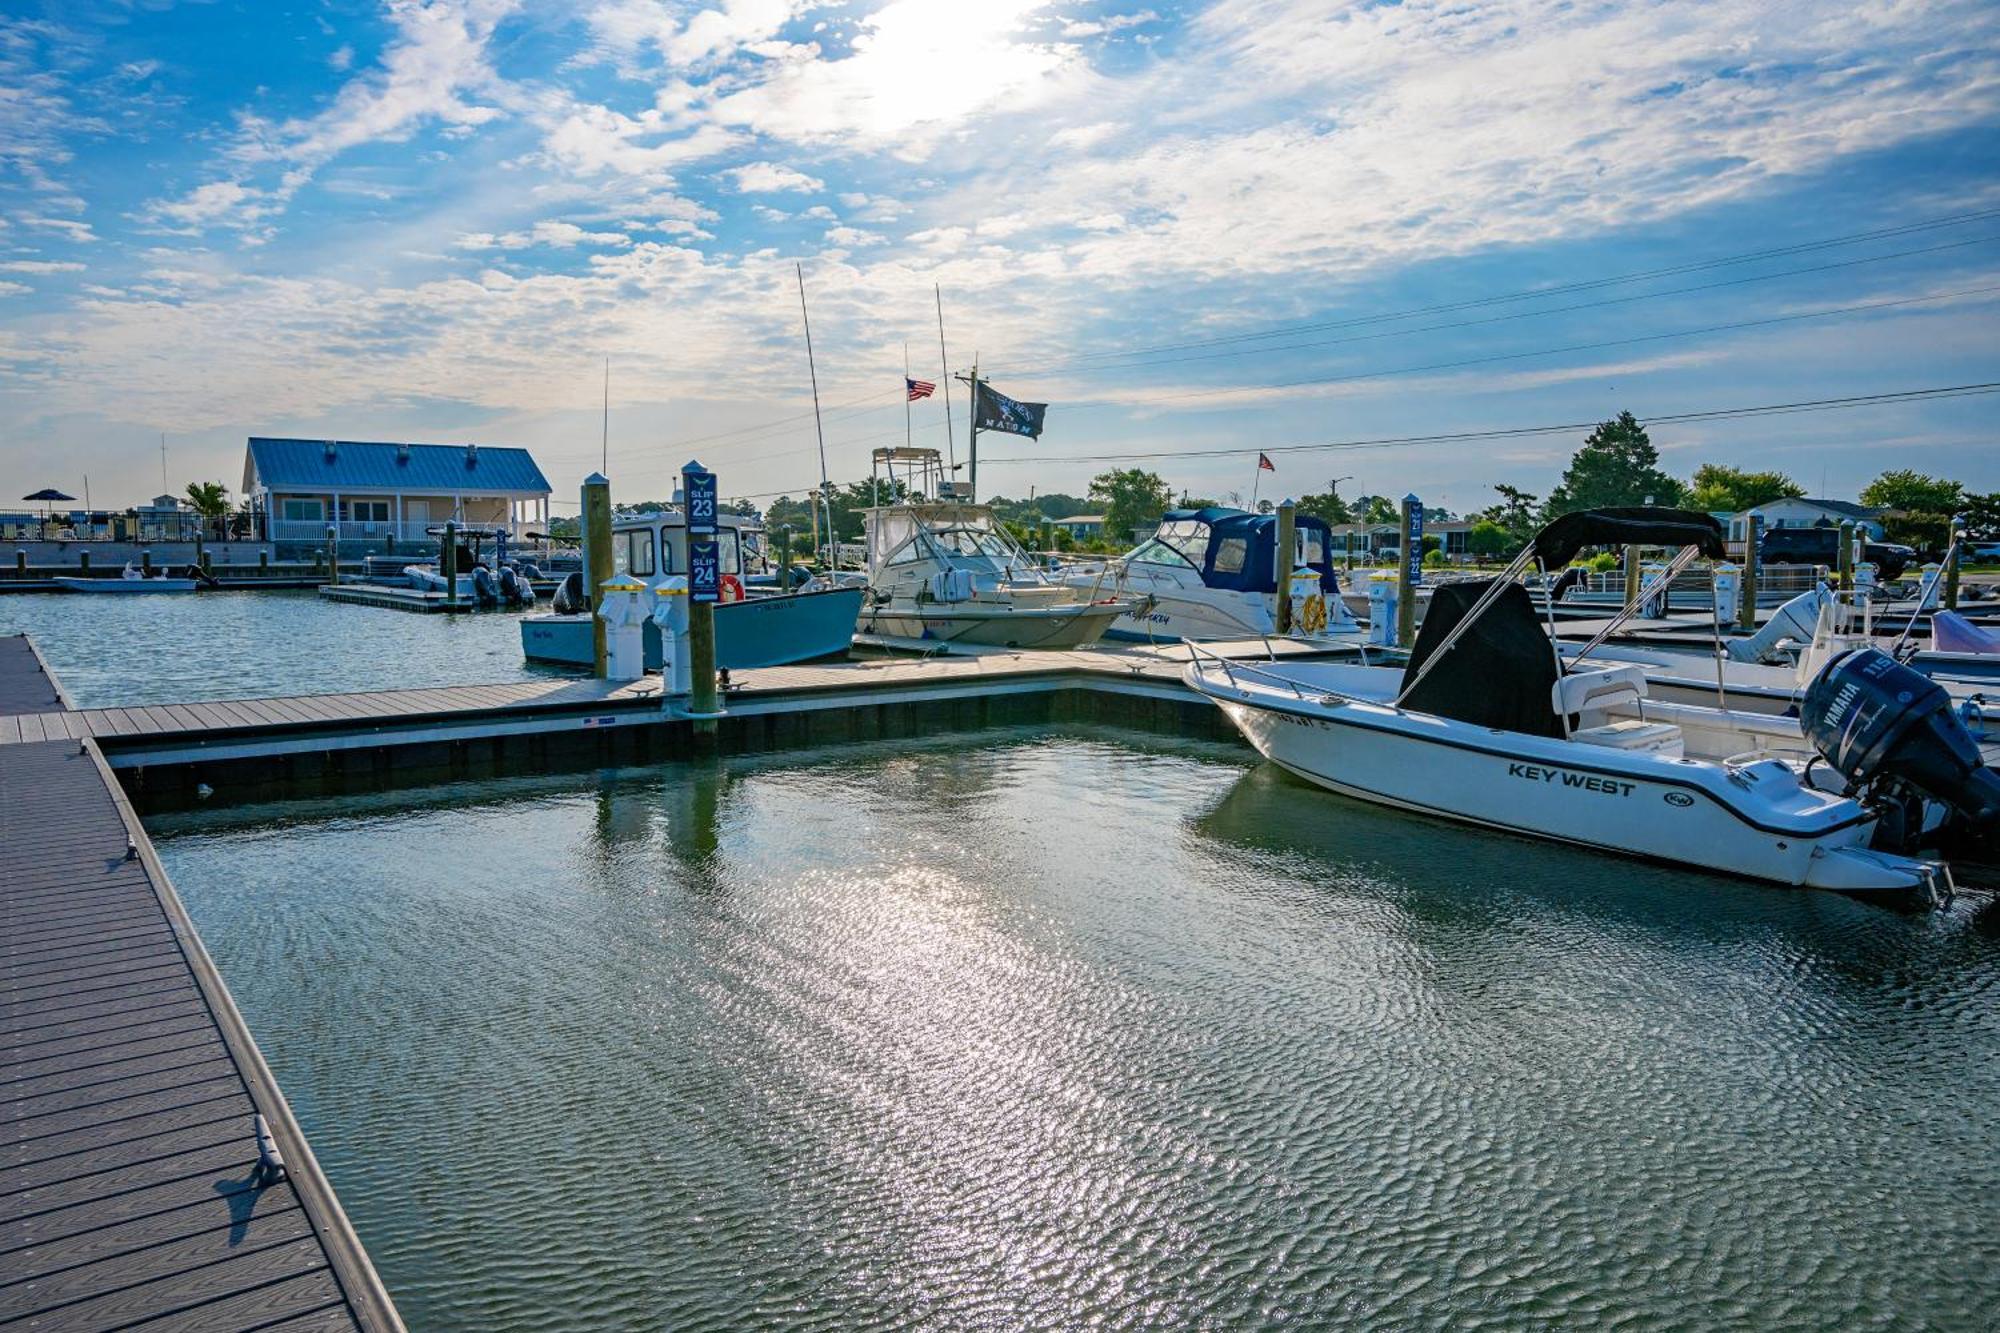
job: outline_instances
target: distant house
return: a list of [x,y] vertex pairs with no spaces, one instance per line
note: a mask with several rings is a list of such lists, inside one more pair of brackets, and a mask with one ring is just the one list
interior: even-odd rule
[[1084,541],[1095,539],[1104,533],[1105,515],[1098,515],[1079,515],[1051,520],[1052,527],[1063,529],[1073,540]]
[[325,543],[331,523],[343,540],[367,541],[392,537],[415,545],[431,540],[427,530],[450,520],[467,527],[503,530],[516,539],[531,526],[547,524],[551,487],[526,449],[506,447],[289,439],[253,437],[248,442],[241,490],[251,508],[266,518],[269,539],[277,543]]
[[1728,540],[1739,543],[1746,541],[1750,517],[1761,514],[1765,528],[1790,527],[1838,526],[1841,522],[1852,522],[1866,528],[1871,539],[1880,540],[1884,535],[1882,520],[1886,510],[1840,500],[1795,497],[1781,499],[1730,515],[1728,522]]

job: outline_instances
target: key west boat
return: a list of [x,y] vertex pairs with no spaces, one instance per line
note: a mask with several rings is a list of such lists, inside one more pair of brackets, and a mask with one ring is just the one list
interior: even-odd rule
[[197,580],[191,577],[176,577],[163,574],[147,576],[138,568],[128,563],[117,577],[101,578],[70,576],[56,576],[50,581],[66,591],[101,594],[147,594],[193,592],[197,587]]
[[1183,640],[1243,639],[1277,634],[1278,581],[1300,568],[1318,574],[1317,588],[1293,607],[1296,624],[1306,637],[1352,642],[1366,634],[1342,598],[1330,555],[1330,531],[1326,522],[1309,515],[1297,515],[1294,549],[1287,563],[1278,559],[1276,516],[1217,506],[1167,511],[1153,537],[1123,557],[1097,568],[1079,567],[1066,577],[1071,588],[1095,591],[1106,584],[1102,576],[1109,569],[1112,595],[1136,599],[1135,606],[1112,623],[1106,638],[1167,643]]
[[[723,514],[717,518],[723,600],[715,606],[716,666],[727,670],[773,666],[845,654],[850,644],[864,594],[857,588],[837,588],[824,591],[787,593],[749,585],[750,563],[743,536],[762,530],[739,516]],[[685,513],[674,510],[615,518],[613,525],[613,560],[616,573],[631,576],[651,586],[687,571]],[[594,659],[591,612],[558,608],[557,614],[523,616],[520,623],[524,655],[531,661],[589,667]],[[658,626],[649,620],[644,627],[645,666],[660,670],[663,658]]]
[[[1948,898],[1954,879],[1947,851],[1990,865],[2000,842],[2000,775],[1987,768],[1940,687],[1874,649],[1853,649],[1832,661],[1805,691],[1798,720],[1649,698],[1647,675],[1638,665],[1601,665],[1557,652],[1518,579],[1532,563],[1560,569],[1584,546],[1665,545],[1679,547],[1675,572],[1698,555],[1723,558],[1721,528],[1704,513],[1633,507],[1568,515],[1545,528],[1498,579],[1439,587],[1405,668],[1326,662],[1233,663],[1196,648],[1184,679],[1219,705],[1262,755],[1316,784],[1368,801],[1492,828],[1784,884],[1871,894]],[[1629,604],[1605,634],[1637,609]]]
[[889,646],[952,651],[1000,648],[1076,648],[1097,642],[1116,619],[1134,608],[1131,600],[1068,586],[1047,574],[984,506],[954,501],[913,501],[863,510],[868,587],[856,628],[860,640]]

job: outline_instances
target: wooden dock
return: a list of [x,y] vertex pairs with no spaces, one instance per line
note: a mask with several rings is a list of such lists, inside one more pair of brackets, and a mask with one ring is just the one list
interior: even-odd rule
[[0,729],[16,742],[0,755],[0,1127],[0,1328],[111,1329],[142,1323],[149,1329],[400,1330],[400,1321],[95,741],[60,722],[76,714],[26,638],[0,638]]

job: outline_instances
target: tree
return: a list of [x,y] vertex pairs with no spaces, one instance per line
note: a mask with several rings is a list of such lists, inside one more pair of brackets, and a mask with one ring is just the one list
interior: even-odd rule
[[2000,540],[2000,491],[1983,494],[1967,494],[1963,497],[1961,511],[1967,519],[1967,532],[1970,539],[1978,541],[1989,541]]
[[1352,510],[1334,489],[1327,492],[1302,496],[1296,502],[1296,509],[1300,513],[1317,517],[1332,525],[1345,524],[1353,521]]
[[1400,513],[1398,506],[1385,497],[1370,495],[1357,496],[1353,509],[1354,521],[1371,525],[1398,523]]
[[1965,498],[1961,483],[1905,470],[1885,471],[1861,492],[1861,502],[1866,505],[1921,515],[1949,515],[1957,511]]
[[1545,515],[1551,519],[1573,511],[1614,506],[1634,506],[1648,503],[1666,506],[1679,505],[1685,488],[1658,468],[1658,454],[1645,429],[1629,411],[1597,425],[1573,457],[1561,481],[1549,498]]
[[191,506],[213,531],[220,533],[230,509],[230,495],[226,485],[220,482],[196,482],[188,484],[185,494]]
[[1489,519],[1479,519],[1468,532],[1468,545],[1471,553],[1480,558],[1506,556],[1523,544],[1502,525]]
[[1156,521],[1171,504],[1172,493],[1165,480],[1156,474],[1135,468],[1102,473],[1092,479],[1089,489],[1089,498],[1104,505],[1106,535],[1121,543],[1125,542],[1133,530]]
[[1491,523],[1500,528],[1516,547],[1526,542],[1536,531],[1539,497],[1535,494],[1507,484],[1496,484],[1493,489],[1501,496],[1501,503],[1490,507],[1475,516]]
[[1695,471],[1688,503],[1692,508],[1704,511],[1737,513],[1758,507],[1778,499],[1805,496],[1805,488],[1783,473],[1775,471],[1751,472],[1723,465],[1710,463],[1701,465]]

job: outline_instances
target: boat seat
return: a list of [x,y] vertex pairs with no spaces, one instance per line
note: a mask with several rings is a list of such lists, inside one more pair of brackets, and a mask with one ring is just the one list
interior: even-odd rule
[[1656,754],[1672,758],[1683,758],[1685,750],[1683,733],[1680,727],[1669,723],[1625,719],[1598,726],[1578,729],[1570,734],[1573,742],[1600,746],[1628,752]]
[[1627,705],[1638,706],[1647,695],[1647,683],[1643,669],[1633,664],[1569,672],[1558,678],[1551,689],[1551,705],[1556,714],[1573,716],[1591,712],[1600,712]]

